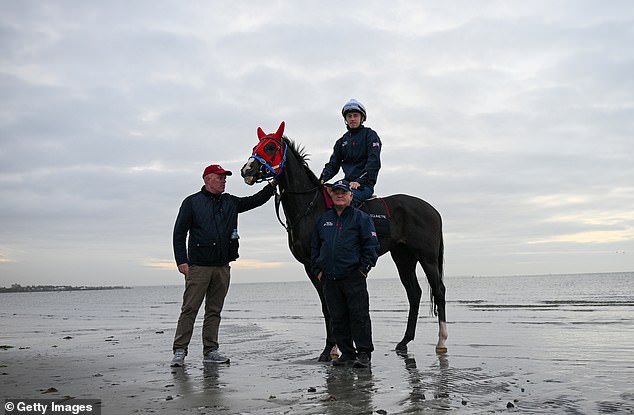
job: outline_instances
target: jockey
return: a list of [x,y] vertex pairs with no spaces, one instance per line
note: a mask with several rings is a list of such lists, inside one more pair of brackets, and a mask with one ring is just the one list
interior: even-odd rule
[[357,206],[372,196],[381,165],[380,154],[382,144],[377,132],[363,125],[367,117],[366,109],[357,99],[351,99],[342,107],[342,114],[348,131],[340,138],[335,143],[331,157],[325,165],[320,177],[321,184],[335,176],[342,167],[345,178],[349,183],[354,196],[353,205]]

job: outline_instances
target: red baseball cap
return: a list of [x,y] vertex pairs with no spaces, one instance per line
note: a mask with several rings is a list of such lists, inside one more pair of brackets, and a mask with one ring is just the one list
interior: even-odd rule
[[211,173],[217,174],[221,175],[224,174],[229,176],[232,175],[232,172],[224,169],[219,165],[217,164],[213,164],[206,167],[202,175],[203,178],[207,175]]

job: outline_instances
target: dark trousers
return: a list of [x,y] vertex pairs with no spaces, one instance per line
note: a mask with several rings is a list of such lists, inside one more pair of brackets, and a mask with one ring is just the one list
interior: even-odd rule
[[337,345],[344,356],[355,357],[358,352],[373,352],[371,321],[369,311],[369,298],[366,279],[357,275],[339,280],[324,280],[324,295],[330,316],[333,335]]
[[353,206],[358,206],[364,201],[368,199],[372,196],[374,191],[374,186],[365,185],[358,189],[352,189],[353,197]]

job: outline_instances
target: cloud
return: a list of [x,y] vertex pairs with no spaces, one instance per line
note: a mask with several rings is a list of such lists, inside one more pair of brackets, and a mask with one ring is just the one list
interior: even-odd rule
[[[282,267],[286,265],[284,262],[277,262],[265,261],[254,259],[242,259],[242,258],[231,264],[232,268],[236,268],[248,270],[249,269],[265,269]],[[176,266],[173,260],[150,260],[144,263],[144,267],[169,270],[174,270]],[[1,257],[0,262],[2,262]]]
[[254,259],[240,259],[233,264],[232,263],[232,267],[236,268],[245,269],[263,269],[278,268],[286,266],[286,264],[282,262],[275,262],[265,261]]
[[552,236],[546,239],[540,240],[529,241],[528,244],[544,244],[556,242],[563,242],[581,244],[602,244],[628,241],[634,238],[634,228],[629,228],[629,229],[610,231],[591,231],[565,235],[560,235]]
[[[634,129],[634,32],[634,12],[629,2],[457,2],[434,4],[368,1],[363,7],[328,0],[323,2],[217,2],[213,4],[141,1],[130,4],[5,2],[0,20],[0,186],[0,240],[3,281],[24,283],[80,281],[83,274],[70,275],[68,264],[78,262],[95,265],[104,284],[135,283],[140,285],[180,282],[179,276],[158,271],[171,268],[171,231],[181,200],[201,187],[201,168],[215,161],[236,172],[246,160],[256,140],[256,127],[272,132],[285,119],[288,133],[311,153],[310,166],[318,175],[344,128],[339,108],[351,96],[361,100],[368,109],[368,123],[383,138],[382,167],[376,189],[377,194],[409,193],[429,201],[443,214],[448,274],[476,274],[622,271],[634,267],[632,226],[634,155],[630,134]],[[289,254],[286,232],[278,224],[271,204],[240,215],[241,257],[233,271],[238,280],[268,280],[270,269],[281,279],[304,279],[303,268]],[[228,183],[228,192],[242,196],[256,192],[235,174]],[[390,259],[381,259],[377,272],[397,276]]]
[[174,261],[172,260],[147,260],[142,266],[146,267],[165,270],[170,270],[172,271],[176,269],[176,265]]

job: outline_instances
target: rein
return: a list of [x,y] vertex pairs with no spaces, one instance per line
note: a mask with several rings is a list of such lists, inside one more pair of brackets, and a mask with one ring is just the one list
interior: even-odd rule
[[[293,234],[289,233],[295,228],[302,218],[308,216],[311,211],[314,207],[318,196],[320,193],[322,186],[316,186],[316,187],[303,191],[295,191],[283,190],[278,193],[276,187],[275,198],[275,206],[276,214],[278,221],[285,229],[291,236]],[[311,201],[306,208],[303,214],[298,215],[295,219],[292,223],[287,216],[286,220],[287,224],[283,223],[280,216],[280,210],[281,198],[283,193],[294,194],[306,194],[314,191],[314,195]]]

